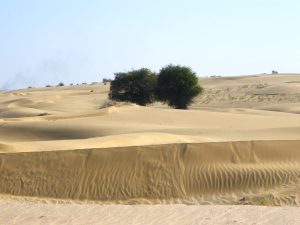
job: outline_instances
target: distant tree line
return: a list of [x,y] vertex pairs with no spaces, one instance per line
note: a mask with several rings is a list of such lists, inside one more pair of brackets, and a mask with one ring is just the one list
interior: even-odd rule
[[159,70],[161,71],[157,74],[146,68],[124,72],[115,73],[115,79],[111,81],[109,97],[111,100],[132,102],[143,106],[158,101],[168,104],[168,105],[177,109],[186,109],[192,102],[193,98],[203,92],[203,88],[198,85],[198,79],[195,72],[194,72],[188,67],[176,65],[169,65]]

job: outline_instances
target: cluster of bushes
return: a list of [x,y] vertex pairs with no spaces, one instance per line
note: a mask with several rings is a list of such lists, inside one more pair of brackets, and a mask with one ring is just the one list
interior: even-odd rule
[[198,84],[198,79],[195,73],[188,67],[176,65],[169,65],[159,70],[161,71],[157,74],[146,68],[144,68],[137,70],[133,70],[129,72],[121,72],[115,74],[115,79],[111,81],[109,97],[110,99],[118,101],[126,101],[135,103],[143,106],[158,101],[169,104],[168,105],[177,109],[186,109],[192,102],[193,98],[199,94],[204,90]]
[[[65,85],[63,84],[65,83],[61,82],[57,84],[56,87],[60,87]],[[54,87],[56,86],[52,86],[48,84],[45,86],[47,88]]]

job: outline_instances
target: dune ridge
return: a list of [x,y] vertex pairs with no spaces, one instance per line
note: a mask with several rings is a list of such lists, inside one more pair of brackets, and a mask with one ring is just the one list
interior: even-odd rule
[[[219,196],[226,194],[242,197],[250,193],[266,193],[266,191],[281,190],[286,185],[293,184],[299,187],[300,173],[300,156],[298,152],[300,141],[257,141],[175,144],[97,149],[39,152],[0,153],[0,193],[11,195],[71,199],[105,201],[112,202],[125,201],[130,204],[130,200],[134,203],[152,203],[178,199],[182,201],[193,198],[197,199],[213,197],[217,203]],[[295,201],[288,201],[285,203],[299,205],[299,194],[296,188],[287,194]]]

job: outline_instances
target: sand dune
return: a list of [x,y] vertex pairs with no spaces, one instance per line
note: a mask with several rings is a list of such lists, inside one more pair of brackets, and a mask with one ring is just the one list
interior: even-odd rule
[[300,91],[300,76],[293,74],[259,75],[239,77],[203,78],[198,81],[205,87],[205,93],[196,100],[188,111],[170,109],[160,103],[145,107],[122,103],[110,103],[107,99],[109,85],[102,84],[20,90],[0,93],[0,193],[3,198],[9,198],[13,196],[47,199],[51,202],[61,198],[65,201],[84,201],[131,204],[143,203],[148,204],[174,203],[195,204],[246,204],[269,205],[299,205],[300,193],[300,117],[299,113]]
[[280,74],[278,75],[258,75],[234,77],[223,77],[203,78],[199,81],[206,89],[205,94],[199,97],[194,103],[194,107],[198,108],[203,106],[210,107],[223,107],[228,108],[228,107],[251,108],[259,109],[263,107],[267,110],[270,108],[272,111],[272,106],[276,104],[276,111],[281,111],[294,113],[298,113],[300,111],[295,110],[293,106],[289,109],[289,104],[299,103],[300,99],[300,74]]
[[[294,184],[299,187],[300,172],[299,167],[300,156],[298,152],[300,141],[251,141],[249,142],[222,142],[195,144],[176,144],[98,149],[90,149],[67,151],[56,151],[0,154],[0,160],[1,164],[0,191],[3,194],[71,199],[114,201],[134,201],[142,203],[149,201],[159,202],[165,200],[182,202],[190,199],[200,202],[213,197],[219,202],[218,196],[233,195],[237,196],[234,200],[241,199],[249,194],[271,193],[275,190],[279,193],[284,185]],[[298,204],[299,192],[288,192],[291,202],[282,202],[290,204]],[[281,204],[280,198],[269,199],[268,204]]]
[[[213,141],[236,141],[259,140],[298,140],[300,129],[300,117],[295,114],[290,114],[274,112],[268,112],[260,110],[231,110],[226,112],[199,111],[195,110],[185,111],[132,106],[121,106],[105,109],[101,109],[87,113],[61,113],[54,115],[21,118],[4,118],[0,126],[0,141],[6,144],[16,148],[20,151],[28,151],[32,149],[43,151],[45,147],[37,149],[36,145],[40,145],[45,141],[48,146],[58,146],[49,150],[60,150],[59,145],[64,145],[62,141],[71,140],[75,143],[68,142],[69,150],[76,149],[81,142],[90,147],[98,146],[105,147],[104,142],[111,143],[106,147],[116,147],[126,145],[126,139],[130,142],[136,145],[144,145],[173,143],[184,142],[182,143]],[[119,139],[123,144],[118,143]],[[26,145],[26,149],[22,148]]]

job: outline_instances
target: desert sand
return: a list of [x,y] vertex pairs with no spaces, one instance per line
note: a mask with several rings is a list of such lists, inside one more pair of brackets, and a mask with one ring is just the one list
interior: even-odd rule
[[[236,218],[236,223],[246,224],[257,221],[255,215],[263,212],[282,219],[282,215],[290,215],[285,224],[294,224],[300,212],[299,208],[277,208],[256,206],[250,209],[243,205],[300,206],[300,74],[287,74],[269,75],[265,74],[248,76],[199,78],[199,82],[205,89],[204,94],[196,98],[189,110],[175,110],[159,103],[145,107],[127,103],[114,103],[107,100],[109,84],[101,84],[25,89],[0,93],[0,185],[1,207],[4,211],[0,219],[8,224],[22,223],[23,217],[14,217],[14,210],[24,208],[33,214],[36,209],[40,214],[48,213],[49,217],[57,210],[67,213],[60,219],[67,221],[68,216],[74,210],[80,211],[83,206],[88,212],[80,219],[88,218],[97,210],[105,214],[109,210],[116,213],[120,210],[130,214],[138,210],[143,217],[145,223],[159,220],[159,212],[165,211],[168,216],[163,220],[164,215],[160,214],[162,223],[169,224],[183,212],[194,214],[201,210],[203,217],[190,218],[190,223],[216,224],[212,221],[204,221],[205,213],[209,216],[219,215],[219,224],[235,224],[225,219]],[[150,209],[146,205],[134,206],[117,206],[113,204],[155,204],[156,208]],[[238,210],[244,215],[251,211],[249,220],[238,218],[234,216]],[[199,204],[225,204],[231,206],[199,206]],[[268,224],[271,220],[260,220],[258,224]],[[93,224],[92,219],[78,224]],[[272,224],[281,224],[279,219],[274,219]],[[137,223],[138,219],[133,219],[126,224]],[[152,214],[146,215],[148,210],[153,210]],[[198,205],[192,207],[185,205]]]
[[2,216],[0,216],[0,224],[10,225],[21,224],[60,224],[71,225],[75,224],[86,225],[104,224],[108,225],[113,224],[123,224],[130,225],[139,224],[184,225],[198,224],[213,225],[238,225],[283,225],[299,225],[300,215],[299,208],[283,207],[248,206],[200,205],[153,205],[108,205],[86,204],[51,204],[8,202],[3,200],[0,204]]

